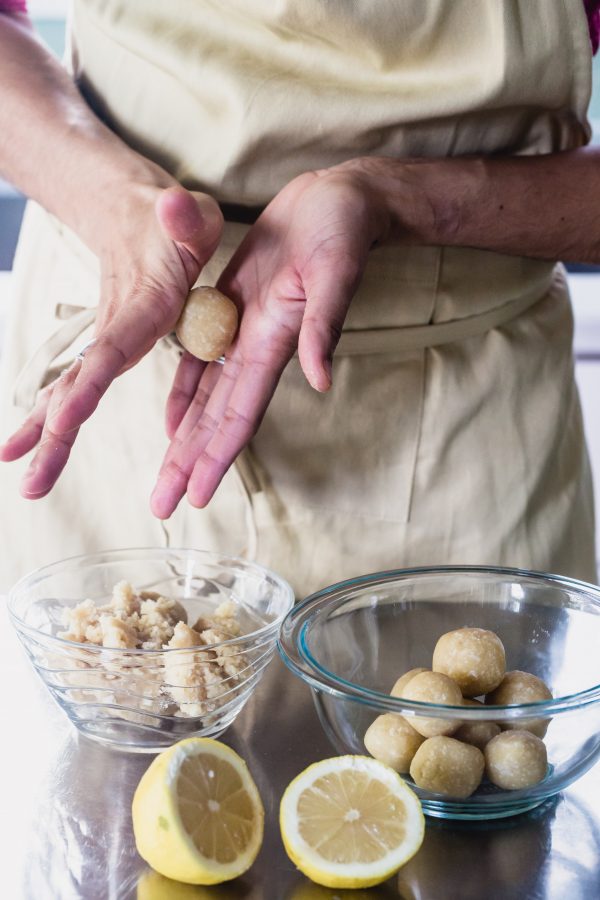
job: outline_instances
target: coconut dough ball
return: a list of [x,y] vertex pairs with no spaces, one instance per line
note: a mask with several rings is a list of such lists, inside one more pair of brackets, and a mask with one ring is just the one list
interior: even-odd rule
[[[544,682],[536,676],[519,670],[508,671],[499,686],[485,697],[486,705],[513,705],[548,700],[552,699],[552,693]],[[541,739],[546,733],[550,719],[532,718],[530,719],[519,719],[511,723],[502,723],[503,730],[527,730]]]
[[237,308],[231,300],[213,287],[199,287],[192,290],[189,294],[175,329],[177,337],[184,348],[195,357],[205,361],[217,360],[229,347],[236,333],[238,322]]
[[504,731],[491,740],[486,746],[484,752],[487,778],[493,783],[506,790],[517,790],[532,786],[543,780],[547,771],[547,754],[544,742],[529,731],[521,730]]
[[408,773],[414,754],[425,739],[409,725],[402,716],[391,714],[384,714],[377,717],[367,730],[364,739],[364,743],[367,750],[374,758],[386,764],[399,773]]
[[[454,738],[477,747],[482,751],[487,743],[501,731],[500,727],[494,722],[481,720],[483,721],[467,721],[462,724],[454,734]],[[465,699],[462,704],[468,706],[484,708],[484,704],[478,701],[471,699]]]
[[482,779],[485,764],[483,753],[476,747],[445,736],[435,736],[425,741],[418,749],[410,766],[410,774],[417,786],[433,792],[457,799],[467,798],[476,790]]
[[[445,675],[427,670],[412,677],[408,683],[397,696],[410,700],[453,706],[462,706],[462,694],[457,684]],[[461,724],[460,720],[425,717],[421,715],[409,718],[410,723],[415,730],[425,737],[431,737],[437,735],[447,735],[453,733]]]
[[397,679],[391,691],[391,696],[403,696],[402,692],[404,688],[413,677],[420,673],[429,671],[431,671],[425,668],[415,668],[408,671],[403,675]]
[[466,627],[442,635],[435,646],[432,667],[433,671],[442,673],[453,679],[459,686],[464,696],[472,697],[489,692],[499,685],[505,673],[505,651],[501,640],[495,633],[480,628]]

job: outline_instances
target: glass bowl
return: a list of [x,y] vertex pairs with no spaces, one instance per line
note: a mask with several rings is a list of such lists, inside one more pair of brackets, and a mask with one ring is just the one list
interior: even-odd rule
[[[365,754],[364,735],[371,723],[382,713],[400,714],[410,721],[426,712],[428,718],[473,722],[494,721],[502,728],[526,727],[533,719],[550,719],[545,739],[549,766],[544,781],[523,790],[502,790],[484,779],[477,791],[465,800],[454,799],[416,787],[409,775],[402,775],[420,797],[425,813],[442,818],[487,819],[509,816],[532,809],[583,775],[600,757],[600,588],[563,577],[514,569],[477,567],[447,567],[403,570],[373,574],[330,586],[311,596],[289,612],[282,627],[278,649],[289,668],[312,688],[317,711],[326,734],[339,753]],[[443,706],[391,697],[389,693],[397,678],[414,667],[430,668],[434,646],[443,633],[468,625],[493,630],[504,642],[508,670],[522,670],[538,676],[551,688],[553,700],[516,705],[479,707]]]
[[[188,736],[218,736],[233,721],[251,694],[273,654],[281,622],[294,603],[293,590],[283,579],[257,564],[204,551],[185,549],[128,549],[71,558],[42,568],[21,579],[8,595],[9,616],[34,667],[52,695],[78,729],[89,738],[130,751],[156,752]],[[200,617],[210,618],[223,602],[232,600],[241,635],[214,643],[182,649],[114,649],[57,637],[64,628],[64,607],[74,607],[86,598],[98,605],[109,603],[113,586],[124,579],[137,591],[151,591],[180,602],[191,625]]]

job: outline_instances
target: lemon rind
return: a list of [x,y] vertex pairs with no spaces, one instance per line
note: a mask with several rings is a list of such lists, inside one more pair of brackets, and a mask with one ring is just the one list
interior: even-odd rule
[[[419,799],[394,770],[379,761],[363,756],[344,756],[320,761],[310,766],[297,776],[287,787],[280,805],[280,827],[285,850],[292,861],[308,878],[327,887],[338,888],[370,887],[385,881],[414,856],[420,847],[424,838],[425,821]],[[322,857],[302,838],[296,824],[295,810],[300,793],[318,777],[341,770],[346,767],[369,774],[384,782],[394,793],[403,797],[407,814],[407,833],[411,837],[380,860],[375,862],[354,864],[329,862]]]
[[[188,738],[175,745],[155,759],[143,777],[134,795],[132,807],[136,842],[140,855],[154,869],[167,877],[192,884],[210,885],[233,879],[244,873],[254,862],[262,844],[264,829],[264,808],[257,788],[245,762],[237,753],[225,744],[210,738]],[[175,783],[182,763],[189,757],[203,751],[210,752],[230,763],[240,775],[251,799],[256,815],[256,826],[249,847],[232,863],[222,864],[203,856],[196,846],[182,823],[175,797]],[[162,832],[155,822],[162,817],[169,826]]]

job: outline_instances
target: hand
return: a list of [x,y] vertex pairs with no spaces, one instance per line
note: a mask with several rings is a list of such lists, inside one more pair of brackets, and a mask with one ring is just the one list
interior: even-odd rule
[[170,516],[187,490],[188,502],[197,507],[206,506],[231,463],[256,433],[284,368],[297,349],[304,374],[312,387],[321,392],[330,389],[332,376],[331,361],[351,301],[360,280],[372,245],[384,237],[389,226],[384,202],[369,187],[368,179],[346,164],[334,169],[301,175],[284,188],[267,207],[238,248],[217,286],[237,303],[241,317],[240,329],[223,365],[201,363],[186,353],[181,360],[167,404],[167,432],[171,440],[151,501],[152,512],[162,519]]
[[9,461],[19,458],[39,444],[37,452],[25,475],[21,488],[22,496],[33,499],[44,496],[50,491],[66,464],[80,426],[93,412],[113,380],[140,360],[160,338],[173,329],[191,287],[221,238],[222,218],[218,205],[206,194],[193,194],[176,185],[165,188],[141,184],[124,196],[110,221],[98,224],[98,252],[101,270],[101,293],[95,328],[96,341],[87,351],[83,361],[77,361],[39,395],[36,407],[21,427],[0,450],[0,460]]

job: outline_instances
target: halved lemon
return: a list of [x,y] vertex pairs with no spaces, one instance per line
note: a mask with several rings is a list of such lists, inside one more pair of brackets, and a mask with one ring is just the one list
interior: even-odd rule
[[249,868],[259,851],[263,839],[264,810],[257,788],[244,761],[228,746],[212,739],[191,738],[182,741],[160,754],[152,763],[142,778],[134,795],[132,807],[133,828],[138,852],[151,867],[166,877],[192,884],[216,884],[239,876]]
[[303,873],[318,884],[335,888],[355,888],[368,887],[386,880],[412,857],[420,847],[424,836],[424,818],[419,799],[396,772],[376,759],[360,756],[344,756],[324,760],[308,767],[290,783],[283,796],[280,808],[280,826],[284,846],[289,857]]

